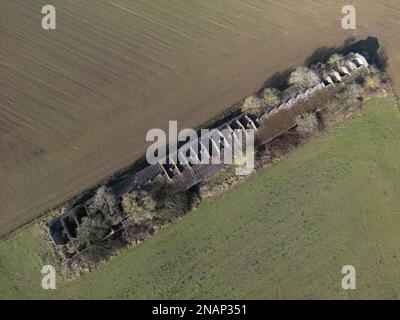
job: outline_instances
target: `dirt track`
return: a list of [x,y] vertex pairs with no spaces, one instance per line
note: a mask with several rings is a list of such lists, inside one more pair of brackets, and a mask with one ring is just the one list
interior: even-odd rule
[[145,133],[152,127],[166,128],[169,120],[177,120],[181,127],[196,127],[215,116],[239,100],[260,88],[265,80],[276,72],[301,64],[316,48],[341,44],[349,37],[364,38],[369,35],[378,37],[389,58],[389,71],[400,93],[400,4],[398,0],[379,1],[361,0],[352,2],[358,10],[358,28],[354,32],[341,29],[341,8],[347,1],[326,1],[196,0],[152,0],[52,1],[57,10],[57,31],[45,31],[41,29],[41,8],[47,1],[20,1],[2,0],[0,7],[0,237],[4,235],[135,161],[146,150]]

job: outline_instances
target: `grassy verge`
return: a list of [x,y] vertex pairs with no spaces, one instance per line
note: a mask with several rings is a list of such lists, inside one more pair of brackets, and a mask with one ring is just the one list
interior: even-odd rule
[[[45,255],[37,224],[26,228],[11,238],[0,242],[0,298],[239,298],[399,298],[400,286],[400,247],[400,215],[400,114],[393,97],[370,100],[360,114],[345,122],[336,130],[320,136],[293,152],[284,159],[235,187],[220,197],[203,201],[199,208],[176,223],[162,230],[150,239],[123,252],[81,279],[68,282],[58,279],[56,291],[46,292],[40,286],[42,265],[53,261]],[[347,264],[355,266],[357,273],[357,290],[347,291],[341,289],[341,267]]]

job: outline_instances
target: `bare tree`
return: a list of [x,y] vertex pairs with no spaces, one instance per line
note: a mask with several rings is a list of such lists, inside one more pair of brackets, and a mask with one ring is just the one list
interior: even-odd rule
[[245,99],[245,100],[241,108],[243,112],[255,113],[259,112],[262,106],[262,101],[257,96],[253,95]]
[[310,88],[320,83],[320,79],[318,75],[313,71],[306,67],[299,67],[293,72],[292,73],[289,78],[288,83],[290,86],[294,86],[299,89],[303,90],[309,88]]
[[95,195],[92,200],[92,204],[88,208],[88,216],[94,216],[100,213],[104,218],[110,222],[110,225],[118,224],[121,219],[121,215],[117,206],[117,202],[115,196],[105,186],[101,186],[97,191]]
[[101,246],[105,237],[112,231],[112,227],[121,223],[123,219],[123,216],[118,208],[115,196],[107,189],[103,186],[98,189],[96,193],[87,209],[87,215],[82,220],[80,224],[77,228],[77,238],[80,243],[86,243],[90,246]]
[[124,195],[122,199],[122,205],[124,213],[130,216],[137,223],[145,220],[150,219],[154,216],[154,212],[157,204],[155,200],[151,196],[150,194],[144,191],[140,190],[141,191],[135,191]]
[[87,216],[83,218],[81,223],[77,229],[77,237],[80,242],[84,243],[86,242],[90,244],[95,244],[103,240],[107,235],[110,231],[110,226],[104,218],[99,214],[92,216]]
[[369,68],[369,72],[364,78],[364,80],[363,85],[366,90],[372,91],[376,90],[382,86],[383,82],[383,74],[375,65],[371,65]]
[[307,113],[301,116],[296,116],[297,130],[299,132],[302,134],[310,134],[314,132],[317,128],[318,122],[315,113]]
[[281,98],[280,96],[281,94],[279,90],[274,88],[266,88],[262,91],[261,96],[261,98],[264,106],[271,108],[274,108],[278,106],[281,102]]
[[345,66],[345,61],[346,63],[344,56],[341,54],[335,53],[328,59],[327,64],[332,68],[337,69],[343,66]]

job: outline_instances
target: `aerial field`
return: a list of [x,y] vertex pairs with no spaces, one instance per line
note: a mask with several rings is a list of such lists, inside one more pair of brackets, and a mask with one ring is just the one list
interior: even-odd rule
[[[35,224],[25,228],[9,239],[0,242],[0,298],[91,298],[107,298],[208,299],[212,298],[279,299],[305,298],[362,299],[368,298],[387,299],[399,298],[400,286],[399,210],[400,204],[400,111],[393,97],[372,100],[364,106],[364,110],[334,131],[322,135],[288,155],[283,160],[256,174],[218,198],[203,201],[199,208],[176,223],[162,230],[145,242],[124,251],[104,265],[77,280],[67,282],[57,277],[57,290],[47,291],[40,288],[42,265],[54,262],[46,258],[45,244],[39,238],[39,225]],[[346,291],[341,288],[342,270],[343,265],[354,265],[357,273],[357,290]]]
[[[196,128],[261,87],[266,79],[275,73],[303,63],[317,48],[341,45],[349,37],[360,39],[374,35],[385,48],[388,59],[388,68],[396,90],[400,92],[400,3],[396,0],[379,1],[365,0],[351,1],[357,10],[357,30],[345,30],[341,29],[342,7],[348,1],[314,0],[301,1],[221,0],[134,0],[71,1],[59,0],[1,0],[0,6],[0,238],[116,172],[125,168],[144,154],[146,146],[145,135],[150,128],[167,128],[168,120],[177,120],[180,128],[189,127]],[[57,11],[57,29],[50,31],[41,30],[41,7],[46,4],[53,4]]]

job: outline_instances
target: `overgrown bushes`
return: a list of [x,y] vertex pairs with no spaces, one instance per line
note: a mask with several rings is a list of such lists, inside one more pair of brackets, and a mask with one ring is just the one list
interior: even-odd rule
[[361,105],[365,92],[363,86],[358,83],[352,83],[347,86],[342,90],[336,94],[334,99],[333,99],[327,104],[323,110],[322,114],[322,118],[325,125],[329,127],[333,125],[336,121],[348,114],[352,109],[357,108]]
[[128,194],[125,194],[122,198],[122,204],[123,212],[132,220],[138,223],[144,220],[152,219],[155,213],[156,206],[157,204],[147,192],[140,190],[138,191],[134,191]]
[[245,99],[243,103],[241,108],[242,112],[246,112],[254,114],[258,114],[264,111],[268,111],[278,106],[281,102],[281,93],[278,89],[274,88],[266,88],[258,95],[253,95]]
[[289,87],[290,86],[292,86],[301,91],[312,87],[319,84],[320,83],[320,79],[316,72],[306,67],[299,67],[293,72],[292,72],[288,80]]
[[363,83],[364,88],[368,91],[374,91],[381,87],[383,82],[383,75],[381,71],[375,66],[371,66],[369,70],[369,72],[365,77]]
[[102,187],[97,190],[92,203],[87,209],[87,216],[83,217],[81,222],[77,228],[77,237],[79,245],[86,244],[89,246],[94,246],[101,245],[106,236],[112,232],[112,227],[120,224],[123,220],[123,215],[118,208],[115,196],[108,190],[104,187]]
[[84,265],[89,266],[94,265],[103,259],[109,256],[119,248],[123,247],[123,243],[135,243],[143,240],[153,234],[156,229],[175,220],[189,211],[199,203],[199,196],[192,190],[177,194],[164,200],[158,204],[146,191],[138,190],[123,195],[121,199],[117,199],[110,190],[103,186],[99,188],[93,198],[91,203],[86,209],[87,215],[83,217],[76,230],[76,238],[67,244],[62,251],[66,259],[73,257],[75,261],[69,266],[73,265],[77,268]]
[[253,113],[257,113],[260,111],[262,104],[262,103],[261,99],[254,95],[245,99],[241,109],[242,109],[243,112]]
[[302,134],[305,135],[311,134],[317,129],[318,123],[315,113],[307,113],[301,116],[296,116],[297,131]]
[[354,82],[348,85],[342,90],[336,94],[335,99],[328,103],[324,110],[323,118],[325,123],[329,126],[338,119],[340,119],[351,111],[360,106],[365,97],[382,87],[387,81],[386,75],[374,65],[370,65],[368,69],[361,73],[360,77],[354,80]]
[[281,102],[281,94],[279,90],[275,88],[266,88],[262,91],[261,95],[262,101],[264,106],[268,108],[273,108],[278,107]]
[[[349,60],[357,58],[357,55],[351,53],[345,56],[335,52],[325,63],[321,62],[314,64],[310,68],[303,66],[299,67],[289,74],[286,85],[281,85],[280,90],[268,87],[263,89],[259,94],[253,95],[245,99],[241,107],[241,111],[256,114],[263,113],[277,107],[282,103],[286,102],[297,95],[297,94],[315,86],[322,82],[322,79],[334,73],[338,76],[338,72],[343,75],[342,72],[347,72],[346,69],[349,70],[347,64]],[[366,90],[373,91],[380,87],[382,83],[382,75],[375,66],[370,66],[371,71],[368,74],[368,76],[362,75],[364,80],[363,85]]]
[[335,53],[337,54],[333,54],[328,60],[327,63],[328,67],[332,68],[337,69],[346,65],[346,62],[344,56],[341,54]]

